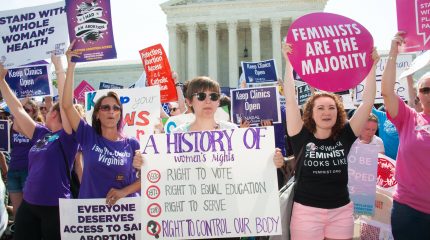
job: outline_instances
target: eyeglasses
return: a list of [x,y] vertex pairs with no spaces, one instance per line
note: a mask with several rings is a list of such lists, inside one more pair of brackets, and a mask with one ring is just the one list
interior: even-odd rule
[[[196,96],[198,101],[204,101],[206,98],[208,94],[207,94],[204,92],[198,92],[200,93],[195,93],[191,96]],[[220,94],[216,93],[210,93],[209,96],[211,101],[216,101],[220,98]]]
[[102,111],[106,111],[105,112],[112,110],[115,112],[117,112],[121,110],[121,107],[117,105],[112,105],[112,106],[107,104],[105,105],[101,105],[99,109]]
[[430,92],[430,87],[422,87],[424,88],[420,88],[419,91],[420,93],[425,94],[429,94]]

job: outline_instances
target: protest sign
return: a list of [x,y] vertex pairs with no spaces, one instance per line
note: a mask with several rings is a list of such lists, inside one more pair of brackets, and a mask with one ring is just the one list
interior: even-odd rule
[[90,92],[95,90],[87,81],[83,80],[82,80],[80,84],[75,88],[74,93],[74,98],[80,103],[84,103],[85,101],[85,94],[86,92]]
[[0,54],[0,61],[6,68],[10,68],[43,59],[50,58],[52,52],[58,55],[64,53],[66,48],[67,38],[66,19],[66,13],[63,1],[55,3],[38,6],[0,12],[0,31],[1,35]]
[[377,162],[378,152],[378,147],[375,145],[359,143],[359,140],[354,142],[348,155],[348,186],[351,200],[354,204],[354,213],[356,214],[373,215],[375,200],[376,188],[377,172],[378,160]]
[[167,56],[161,44],[158,44],[139,51],[144,67],[146,74],[147,83],[149,86],[153,86],[157,85],[160,86],[160,90],[161,100],[162,103],[171,102],[177,101],[178,99],[175,86]]
[[10,125],[8,120],[0,120],[0,152],[10,152]]
[[305,83],[298,86],[296,86],[297,93],[296,96],[297,101],[299,106],[302,106],[312,94],[310,88],[308,84]]
[[34,97],[38,97],[51,96],[52,90],[52,86],[51,82],[49,78],[48,69],[48,64],[42,65],[34,65],[10,69],[9,69],[7,74],[5,78],[9,86],[18,98]]
[[112,24],[110,0],[98,1],[72,0],[66,0],[66,5],[68,21],[68,25],[70,42],[76,39],[74,46],[74,50],[79,51],[81,56],[72,58],[73,62],[83,62],[109,59],[113,59],[117,57],[114,40],[114,36]]
[[142,212],[140,198],[122,198],[113,206],[106,205],[106,199],[59,199],[61,232],[61,239],[65,240],[88,239],[141,239],[141,218]]
[[385,155],[381,154],[378,155],[377,186],[378,190],[391,197],[394,193],[397,186],[397,182],[395,179],[395,170],[396,164],[395,160],[392,159]]
[[[409,54],[405,55],[402,54],[397,57],[396,64],[396,74],[395,93],[399,96],[404,100],[409,100],[408,93],[408,89],[407,82],[399,79],[399,76],[407,69],[411,66],[412,60],[412,55]],[[381,85],[382,75],[388,60],[388,56],[381,56],[380,60],[376,66],[376,86],[377,86],[376,90],[375,103],[383,103],[383,98],[381,94]],[[361,103],[362,99],[362,95],[364,90],[364,81],[360,83],[355,87],[354,96],[354,103],[357,104]]]
[[124,87],[124,86],[116,84],[108,83],[104,82],[100,82],[99,88],[100,90],[105,89],[123,89]]
[[423,53],[415,58],[410,65],[410,67],[403,71],[398,79],[401,79],[413,74],[418,71],[422,69],[430,64],[430,51],[427,51]]
[[310,85],[316,88],[327,91],[335,92],[349,89],[354,87],[364,79],[371,69],[373,61],[371,56],[373,45],[373,39],[370,33],[363,26],[351,19],[338,15],[330,13],[311,13],[299,18],[292,23],[288,31],[287,38],[287,42],[292,44],[293,50],[289,57],[291,64],[299,76]]
[[257,62],[241,62],[242,67],[246,83],[248,84],[275,83],[277,82],[277,73],[276,69],[275,60],[274,59],[270,59],[270,60],[261,61]]
[[194,239],[257,236],[280,235],[281,229],[279,199],[275,167],[273,163],[273,156],[275,147],[273,126],[264,128],[245,128],[183,133],[146,135],[141,140],[141,150],[145,157],[145,163],[142,170],[142,207],[145,211],[143,227],[152,231],[142,231],[143,239],[151,239],[155,236],[161,239]]
[[94,106],[97,100],[111,91],[116,93],[119,97],[123,108],[122,113],[123,131],[126,136],[138,138],[145,134],[152,134],[154,131],[154,125],[159,123],[160,109],[160,100],[159,89],[158,85],[153,87],[126,89],[108,89],[91,92],[86,92],[85,103],[86,116],[87,122],[91,124],[91,117],[94,110]]
[[430,49],[430,1],[428,0],[396,0],[397,14],[397,20],[398,30],[406,32],[405,37],[405,42],[402,46],[398,49],[403,52],[414,52],[426,49]]
[[259,124],[263,120],[270,120],[274,123],[279,123],[282,121],[280,115],[280,107],[278,99],[279,95],[278,90],[276,86],[270,87],[260,87],[241,89],[235,89],[231,90],[231,121],[239,125],[243,119],[248,121],[252,124]]

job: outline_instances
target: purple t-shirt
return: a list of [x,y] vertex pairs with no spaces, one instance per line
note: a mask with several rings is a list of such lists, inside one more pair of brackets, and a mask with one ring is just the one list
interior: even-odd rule
[[[141,149],[137,140],[133,138],[124,138],[118,141],[111,141],[96,133],[96,131],[89,125],[85,121],[81,120],[75,135],[77,140],[82,148],[83,158],[84,164],[82,180],[80,188],[79,198],[105,198],[111,188],[121,189],[137,181],[136,170],[132,167],[132,162],[135,150]],[[130,195],[127,197],[138,196],[138,192]]]
[[33,145],[35,140],[31,140],[19,133],[14,130],[12,130],[11,135],[11,146],[12,150],[10,155],[11,157],[10,165],[9,166],[9,170],[28,170],[28,155],[29,151]]
[[[72,134],[69,135],[63,130],[52,132],[44,126],[37,124],[32,139],[36,141],[29,152],[29,173],[23,190],[24,196],[24,200],[32,204],[48,206],[59,206],[59,198],[70,198],[70,184],[65,164],[64,155],[69,164],[69,169],[72,168],[78,145]],[[64,154],[61,148],[61,146],[64,150]]]

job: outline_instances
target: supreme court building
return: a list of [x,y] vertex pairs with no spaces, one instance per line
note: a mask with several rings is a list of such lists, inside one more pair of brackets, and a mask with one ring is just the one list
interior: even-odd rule
[[281,41],[287,33],[289,25],[297,18],[308,13],[323,11],[328,0],[171,0],[160,5],[162,9],[167,15],[167,27],[169,35],[169,60],[172,69],[178,72],[179,77],[182,82],[197,76],[206,75],[218,81],[221,86],[228,86],[234,88],[238,86],[238,80],[241,72],[240,61],[257,61],[275,58],[278,77],[282,77],[283,61],[281,51]]

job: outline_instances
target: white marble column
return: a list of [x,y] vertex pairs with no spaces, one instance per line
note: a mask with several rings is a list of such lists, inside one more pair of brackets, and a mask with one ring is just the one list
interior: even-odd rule
[[236,88],[238,85],[238,68],[237,37],[237,21],[229,20],[231,21],[227,21],[228,29],[228,38],[229,48],[228,46],[229,52],[229,84],[230,88]]
[[188,41],[187,45],[188,49],[188,70],[187,79],[191,79],[197,76],[197,33],[196,35],[197,28],[197,24],[195,23],[187,23],[186,26],[188,37]]
[[169,24],[167,25],[169,37],[169,62],[172,70],[174,71],[178,71],[177,60],[178,59],[180,58],[176,55],[178,55],[177,46],[177,28],[176,24]]
[[217,23],[215,22],[208,22],[208,57],[209,77],[210,77],[215,80],[218,80],[217,75],[217,27]]
[[282,78],[282,65],[281,44],[281,40],[282,42],[281,33],[281,24],[282,20],[278,18],[274,19],[271,19],[272,33],[272,49],[273,57],[276,63],[276,67],[278,75],[278,78]]
[[252,61],[260,61],[260,20],[251,20],[250,24],[251,26],[252,44]]

